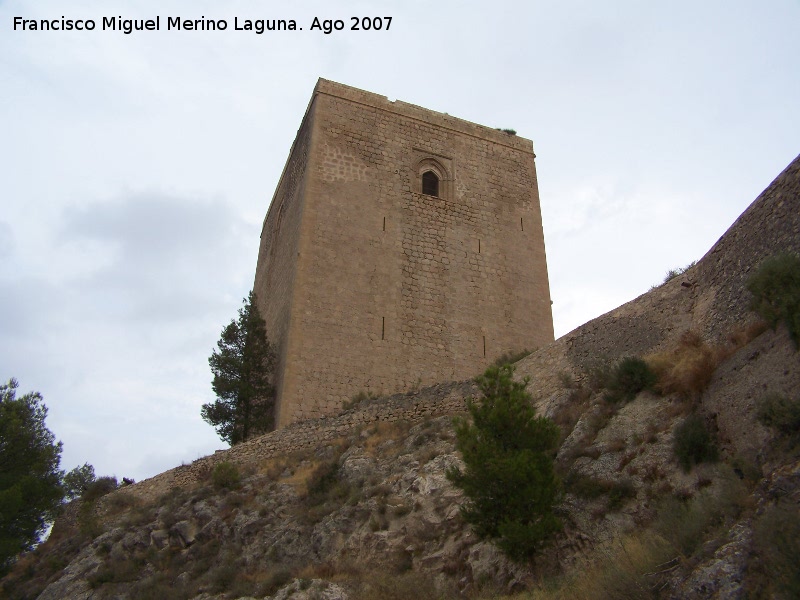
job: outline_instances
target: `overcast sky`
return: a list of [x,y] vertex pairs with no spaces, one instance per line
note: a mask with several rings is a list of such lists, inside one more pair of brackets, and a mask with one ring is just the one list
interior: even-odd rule
[[[64,444],[62,469],[91,462],[99,473],[141,479],[226,446],[199,416],[200,405],[213,400],[207,361],[224,325],[232,319],[253,282],[261,223],[318,76],[493,127],[514,128],[535,146],[557,337],[650,289],[670,269],[700,258],[745,208],[800,151],[800,4],[796,0],[700,2],[492,1],[298,2],[228,1],[0,1],[0,379],[18,378],[21,392],[40,390],[49,409],[48,426]],[[95,31],[14,31],[14,19],[56,19],[94,19]],[[302,31],[235,32],[235,19],[295,19]],[[161,18],[161,31],[102,31],[103,17]],[[167,17],[226,19],[227,31],[166,31]],[[388,31],[350,31],[352,17],[393,17]],[[346,29],[328,35],[310,29],[314,19],[342,19]]]

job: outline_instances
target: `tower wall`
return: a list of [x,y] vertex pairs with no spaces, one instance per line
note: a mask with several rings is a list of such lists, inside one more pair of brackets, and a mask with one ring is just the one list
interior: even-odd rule
[[[339,412],[344,402],[358,392],[391,393],[434,382],[472,377],[505,351],[535,348],[553,340],[552,316],[533,149],[529,140],[329,81],[319,80],[264,224],[255,287],[271,339],[279,346],[277,425]],[[421,173],[431,170],[440,178],[438,196],[422,194]]]

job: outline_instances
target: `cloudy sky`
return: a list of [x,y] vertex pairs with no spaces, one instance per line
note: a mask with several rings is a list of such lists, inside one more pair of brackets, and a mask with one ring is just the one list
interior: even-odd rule
[[[512,128],[535,143],[557,337],[644,292],[670,269],[700,258],[745,208],[800,151],[800,4],[796,0],[687,2],[593,1],[299,1],[290,3],[235,1],[0,0],[0,379],[18,378],[21,391],[40,390],[50,411],[47,424],[64,443],[63,469],[90,462],[99,473],[141,479],[226,446],[199,416],[200,405],[213,399],[207,357],[252,285],[262,220],[317,78],[324,77],[493,127]],[[93,19],[95,31],[14,31],[15,19]],[[226,31],[165,31],[168,17],[225,19]],[[235,19],[295,19],[302,31],[234,31]],[[103,17],[161,19],[161,31],[102,31]],[[388,31],[349,31],[353,17],[393,17]],[[346,29],[328,34],[310,29],[314,19],[342,19]]]

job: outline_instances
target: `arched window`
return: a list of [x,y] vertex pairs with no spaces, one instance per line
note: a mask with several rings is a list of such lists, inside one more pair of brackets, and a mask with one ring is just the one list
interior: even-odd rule
[[439,193],[439,178],[434,172],[429,170],[423,173],[422,178],[422,193],[426,195],[434,196],[438,197]]

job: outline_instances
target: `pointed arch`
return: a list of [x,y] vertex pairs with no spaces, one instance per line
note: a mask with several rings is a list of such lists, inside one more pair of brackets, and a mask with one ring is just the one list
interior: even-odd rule
[[439,177],[431,170],[427,170],[422,175],[421,182],[422,190],[422,194],[439,197]]
[[418,161],[415,167],[415,173],[414,192],[445,199],[449,199],[450,194],[452,177],[447,168],[438,159],[428,156]]

